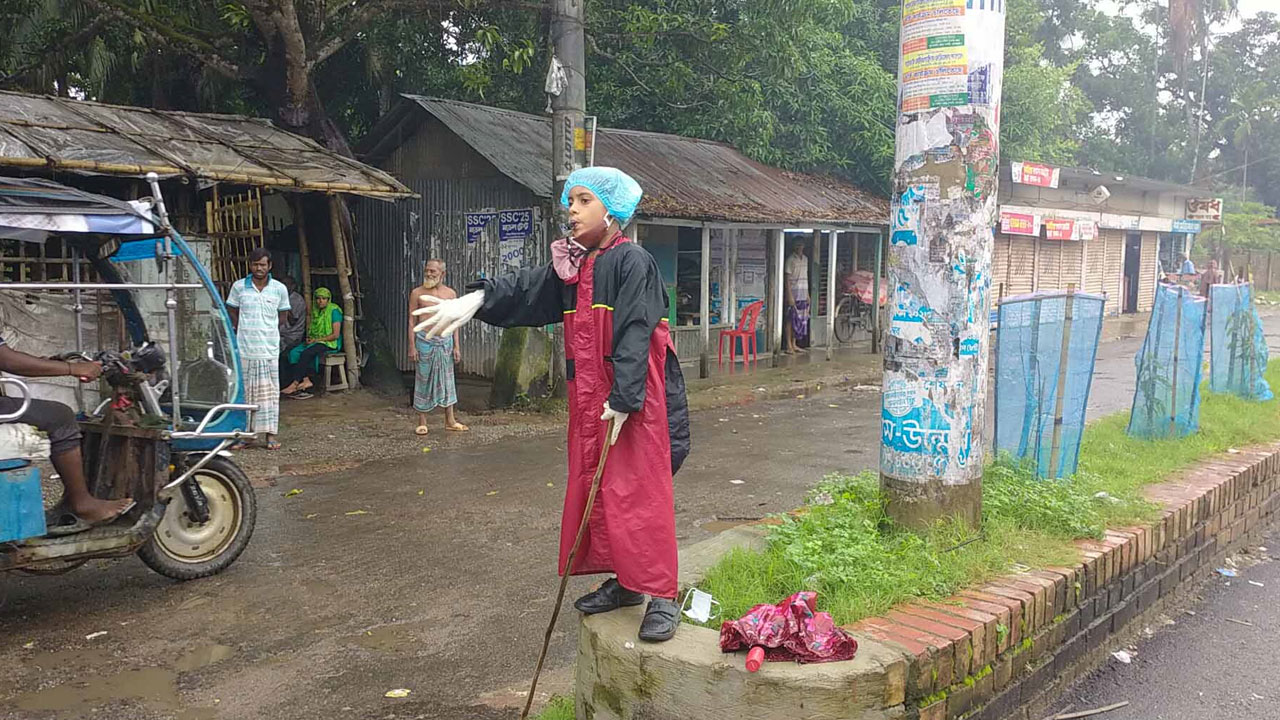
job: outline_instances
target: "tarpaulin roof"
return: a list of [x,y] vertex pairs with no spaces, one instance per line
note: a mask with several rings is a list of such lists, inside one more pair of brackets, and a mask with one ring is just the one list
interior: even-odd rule
[[155,110],[11,92],[0,92],[0,165],[111,175],[139,176],[152,171],[163,177],[183,175],[201,179],[306,191],[337,192],[385,198],[411,196],[412,192],[385,172],[330,151],[310,139],[281,130],[266,120],[244,116]]
[[[889,214],[889,200],[839,179],[787,171],[756,162],[726,144],[674,135],[603,127],[597,130],[595,164],[618,167],[637,178],[645,193],[638,214],[650,217],[801,226],[807,223],[839,225],[855,224],[886,225]],[[541,197],[551,197],[551,119],[546,117],[456,101],[406,94],[403,101],[374,129],[360,146],[362,156],[375,162],[388,154],[408,134],[391,131],[420,108],[438,119],[506,175]]]

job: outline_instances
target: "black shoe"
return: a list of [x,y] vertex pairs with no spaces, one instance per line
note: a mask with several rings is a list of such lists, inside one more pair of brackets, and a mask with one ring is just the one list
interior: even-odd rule
[[643,594],[630,591],[621,586],[615,578],[610,578],[598,589],[581,597],[574,602],[574,607],[585,614],[591,615],[615,610],[621,607],[639,605],[645,600]]
[[649,603],[638,633],[639,639],[649,642],[663,642],[671,639],[676,633],[679,623],[679,606],[672,600],[660,598],[653,598]]

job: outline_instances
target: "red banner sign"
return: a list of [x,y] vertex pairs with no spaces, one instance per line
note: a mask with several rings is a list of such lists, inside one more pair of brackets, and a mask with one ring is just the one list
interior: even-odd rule
[[1012,181],[1017,184],[1025,184],[1040,187],[1057,188],[1059,184],[1060,170],[1049,166],[1035,163],[1019,162],[1011,162]]
[[1001,232],[1005,234],[1020,235],[1028,235],[1033,236],[1037,234],[1035,216],[1030,214],[1014,213],[1006,212],[1002,211],[1000,216],[1001,228]]

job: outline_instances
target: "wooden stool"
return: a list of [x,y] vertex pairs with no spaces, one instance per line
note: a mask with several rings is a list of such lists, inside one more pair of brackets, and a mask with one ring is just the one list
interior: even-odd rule
[[[323,359],[323,379],[325,392],[329,392],[348,389],[347,374],[345,367],[346,358],[344,353],[327,353]],[[332,379],[335,370],[338,376],[337,382]]]

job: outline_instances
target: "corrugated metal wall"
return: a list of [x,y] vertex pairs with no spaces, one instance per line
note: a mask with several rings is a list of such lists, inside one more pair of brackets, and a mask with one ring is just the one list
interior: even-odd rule
[[1140,253],[1140,262],[1139,293],[1137,307],[1138,312],[1151,312],[1153,308],[1158,274],[1158,233],[1152,232],[1143,232]]
[[[1106,281],[1105,283],[1107,253],[1105,236],[1099,234],[1093,239],[1085,241],[1084,249],[1086,254],[1086,270],[1084,290],[1090,293],[1103,294],[1106,290]],[[1113,296],[1108,298],[1104,311],[1109,313],[1115,300]]]
[[[535,208],[534,232],[525,244],[525,267],[549,262],[545,210],[532,193],[507,178],[476,180],[405,180],[406,184],[422,197],[393,203],[364,200],[357,209],[357,254],[365,279],[365,312],[378,320],[387,330],[391,346],[401,370],[412,370],[408,360],[408,291],[421,282],[422,269],[428,259],[438,257],[447,262],[446,283],[461,294],[467,282],[498,274],[499,256],[497,224],[492,222],[476,243],[467,245],[465,213],[478,211]],[[472,322],[459,331],[462,356],[458,371],[492,378],[501,331],[481,322]]]
[[1105,310],[1108,315],[1120,315],[1125,299],[1121,296],[1125,239],[1125,232],[1121,230],[1105,229],[1100,232],[1104,245],[1105,258],[1103,268],[1103,289],[1108,299]]

